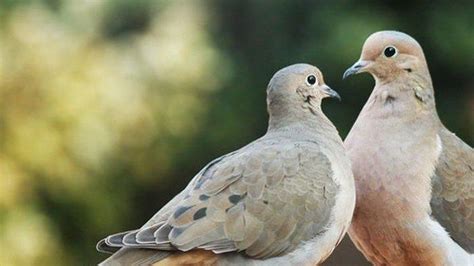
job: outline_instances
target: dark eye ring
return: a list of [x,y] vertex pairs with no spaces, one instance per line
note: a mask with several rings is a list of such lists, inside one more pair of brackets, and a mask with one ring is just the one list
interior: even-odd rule
[[310,85],[313,85],[317,83],[317,79],[314,75],[310,75],[306,78],[306,82]]
[[397,54],[397,50],[396,48],[392,46],[389,46],[384,49],[384,55],[389,58],[395,56]]

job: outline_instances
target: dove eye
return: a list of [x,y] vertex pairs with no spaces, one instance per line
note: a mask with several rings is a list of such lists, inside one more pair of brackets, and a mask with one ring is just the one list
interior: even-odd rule
[[313,75],[309,75],[306,79],[307,84],[311,86],[312,85],[316,84],[317,82],[317,78]]
[[384,49],[384,55],[389,58],[395,56],[397,53],[397,49],[395,47],[389,46]]

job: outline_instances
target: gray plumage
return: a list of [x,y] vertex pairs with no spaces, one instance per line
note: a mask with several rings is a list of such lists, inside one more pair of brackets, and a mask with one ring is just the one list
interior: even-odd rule
[[443,149],[435,168],[435,172],[431,179],[432,181],[432,197],[431,202],[432,214],[449,233],[454,240],[461,246],[470,253],[474,253],[474,154],[473,149],[456,136],[445,128],[441,127],[438,132]]
[[[336,227],[339,235],[328,237],[319,257],[310,256],[312,260],[320,261],[330,253],[347,229],[354,203],[354,190],[349,161],[344,152],[341,141],[335,128],[322,112],[320,106],[322,98],[336,94],[323,81],[321,72],[315,67],[304,64],[298,64],[283,69],[276,73],[269,84],[267,101],[270,118],[268,131],[264,136],[242,148],[214,160],[201,170],[184,190],[164,207],[142,228],[110,236],[98,243],[98,250],[107,252],[122,248],[118,253],[107,260],[106,265],[120,265],[120,260],[130,262],[130,257],[145,259],[149,264],[148,256],[153,255],[158,260],[173,254],[161,251],[188,251],[198,249],[210,250],[216,254],[227,253],[242,254],[240,261],[261,260],[292,253],[307,242],[314,242]],[[341,220],[339,211],[335,213],[336,206],[345,208],[344,220]],[[316,84],[307,83],[307,79],[310,75],[316,78]],[[145,254],[136,255],[134,249]],[[339,200],[341,193],[348,194]],[[143,249],[161,250],[155,252]]]

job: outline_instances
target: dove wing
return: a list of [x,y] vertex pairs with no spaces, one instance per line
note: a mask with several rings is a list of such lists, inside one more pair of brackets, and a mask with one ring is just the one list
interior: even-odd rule
[[333,179],[330,160],[318,149],[317,144],[305,142],[296,143],[280,139],[266,140],[261,139],[234,153],[217,160],[206,167],[196,176],[185,191],[185,195],[172,209],[167,219],[157,219],[155,223],[141,229],[110,236],[104,242],[118,247],[129,246],[168,250],[177,249],[185,251],[197,248],[211,250],[216,253],[223,253],[233,251],[243,251],[249,256],[255,258],[266,258],[283,254],[294,250],[299,244],[324,232],[328,224],[338,188]]
[[432,214],[437,220],[449,233],[456,242],[468,252],[474,253],[474,152],[472,148],[448,130],[443,128],[439,133],[442,144],[442,152],[439,158],[432,181],[433,187],[431,204]]
[[[164,225],[180,203],[189,193],[206,170],[219,162],[225,158],[234,154],[239,151],[235,151],[228,154],[222,156],[212,161],[201,170],[191,181],[186,188],[177,195],[172,199],[147,221],[139,230],[140,230],[151,227],[159,227],[162,225]],[[96,246],[96,249],[101,252],[108,253],[114,253],[123,247],[131,246],[137,246],[138,242],[133,245],[124,245],[123,241],[125,236],[126,235],[133,232],[137,232],[138,230],[129,230],[131,231],[122,232],[109,236],[99,241]],[[166,244],[164,250],[174,250],[176,249]],[[147,246],[145,245],[139,245],[142,246]]]

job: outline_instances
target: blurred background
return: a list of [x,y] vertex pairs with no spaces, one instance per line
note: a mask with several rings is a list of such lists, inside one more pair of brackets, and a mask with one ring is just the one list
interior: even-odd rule
[[[363,42],[370,33],[384,29],[397,29],[413,35],[424,47],[434,82],[439,114],[448,127],[472,146],[474,132],[474,62],[472,54],[474,46],[474,1],[374,1],[339,0],[333,1],[245,1],[57,0],[1,0],[0,5],[0,265],[92,265],[107,257],[95,251],[96,242],[108,234],[139,227],[186,184],[210,160],[235,149],[264,134],[267,126],[265,91],[267,83],[275,71],[289,64],[305,62],[319,66],[325,75],[325,81],[342,95],[342,102],[328,100],[323,103],[324,111],[345,137],[370,93],[374,82],[368,74],[341,81],[342,72],[358,59]],[[366,265],[358,252],[346,241],[325,265]]]

